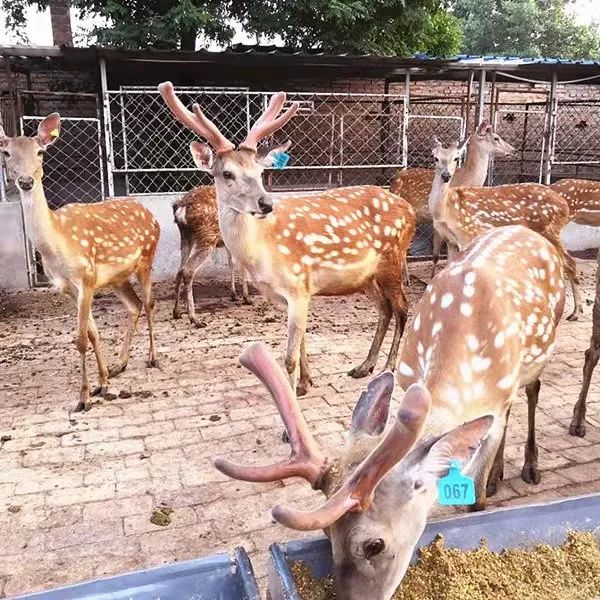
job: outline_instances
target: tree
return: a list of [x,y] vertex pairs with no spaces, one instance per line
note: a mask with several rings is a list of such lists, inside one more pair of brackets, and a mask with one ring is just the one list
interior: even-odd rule
[[[108,25],[93,30],[94,41],[99,44],[135,48],[175,48],[192,49],[198,36],[208,41],[215,41],[223,45],[231,41],[234,33],[232,22],[239,21],[247,32],[268,39],[282,39],[285,44],[302,49],[316,49],[331,52],[370,53],[385,55],[404,55],[416,52],[429,52],[439,55],[454,54],[460,46],[461,34],[457,19],[445,10],[445,0],[149,0],[72,0],[72,6],[85,15],[98,15],[105,18]],[[7,15],[7,26],[16,31],[24,22],[25,6],[47,7],[49,0],[0,0]]]
[[473,54],[495,54],[540,57],[558,57],[575,59],[592,58],[600,58],[600,27],[595,24],[583,25],[577,23],[574,17],[568,10],[568,6],[574,0],[455,0],[452,11],[461,21],[464,36],[463,51]]

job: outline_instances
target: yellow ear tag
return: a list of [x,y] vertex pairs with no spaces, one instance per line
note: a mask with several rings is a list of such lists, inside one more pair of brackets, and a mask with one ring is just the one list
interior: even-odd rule
[[59,130],[57,127],[50,132],[51,137],[58,138],[59,136]]

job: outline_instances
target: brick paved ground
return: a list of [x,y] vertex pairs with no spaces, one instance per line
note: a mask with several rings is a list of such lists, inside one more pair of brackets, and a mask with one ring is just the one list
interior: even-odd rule
[[[281,354],[284,338],[283,315],[258,296],[251,307],[231,304],[224,288],[199,289],[198,310],[206,313],[207,328],[191,330],[186,320],[171,321],[170,287],[158,287],[157,335],[162,369],[150,370],[144,366],[147,344],[143,324],[138,332],[129,370],[113,382],[113,392],[130,391],[133,397],[101,402],[85,415],[68,413],[76,403],[78,372],[74,343],[74,309],[70,302],[46,290],[0,296],[0,435],[11,438],[0,444],[0,597],[205,555],[243,544],[250,552],[260,577],[264,577],[267,547],[272,541],[289,539],[294,534],[270,523],[269,509],[274,502],[301,500],[310,504],[312,492],[299,483],[256,485],[228,481],[212,468],[209,460],[218,452],[240,459],[282,456],[286,450],[279,440],[281,429],[271,404],[252,376],[237,366],[237,356],[248,341],[264,339]],[[561,324],[558,350],[544,377],[538,420],[542,482],[535,488],[518,479],[525,432],[525,406],[521,397],[513,410],[507,450],[508,477],[492,505],[534,502],[600,490],[600,371],[591,390],[588,435],[584,440],[568,436],[567,429],[581,379],[581,365],[590,332],[590,305],[582,322]],[[339,445],[354,403],[366,382],[349,379],[344,372],[362,358],[371,340],[376,315],[367,301],[359,298],[317,300],[311,315],[309,346],[317,386],[301,401],[308,419],[322,444]],[[126,313],[111,296],[100,296],[95,307],[108,355],[116,356]],[[172,525],[162,528],[149,523],[152,508],[163,502],[174,508]],[[584,264],[585,297],[591,298],[593,263]]]

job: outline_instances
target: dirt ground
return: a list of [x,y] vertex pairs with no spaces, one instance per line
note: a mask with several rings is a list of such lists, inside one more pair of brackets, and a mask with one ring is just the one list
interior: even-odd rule
[[[229,481],[211,466],[211,458],[220,453],[235,459],[262,461],[285,455],[286,447],[280,442],[281,427],[270,400],[256,380],[236,363],[240,352],[250,341],[265,340],[281,357],[285,341],[284,314],[257,295],[251,307],[230,302],[225,286],[197,286],[197,310],[203,314],[207,327],[193,329],[186,319],[172,320],[172,286],[159,284],[156,322],[160,369],[146,368],[147,338],[145,323],[141,321],[128,370],[112,382],[113,399],[96,403],[88,414],[73,414],[79,382],[78,358],[74,344],[74,305],[49,289],[0,295],[0,529],[0,598],[204,555],[243,545],[249,552],[262,584],[266,573],[267,549],[271,542],[293,538],[294,533],[270,522],[270,506],[281,501],[309,506],[316,498],[308,485],[298,482],[258,485]],[[581,262],[587,311],[582,321],[562,324],[556,353],[544,376],[537,421],[542,481],[537,487],[525,484],[519,477],[525,434],[526,409],[521,396],[513,410],[507,446],[507,477],[491,506],[538,502],[560,497],[600,491],[600,370],[594,381],[589,399],[588,432],[586,439],[570,437],[567,430],[580,385],[583,354],[589,342],[594,262]],[[340,445],[355,401],[367,382],[350,379],[345,372],[364,358],[372,337],[377,314],[365,297],[316,299],[309,320],[309,351],[316,385],[301,402],[308,420],[322,445]],[[117,356],[126,314],[113,295],[101,294],[94,307],[109,362]],[[153,511],[163,505],[173,508],[172,522],[164,527],[150,522]],[[411,270],[425,279],[430,265],[411,266]],[[414,284],[410,303],[416,302],[424,284]]]

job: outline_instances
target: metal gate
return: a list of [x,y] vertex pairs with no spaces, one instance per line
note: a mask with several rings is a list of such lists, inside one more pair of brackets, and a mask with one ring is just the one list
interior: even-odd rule
[[[292,139],[292,163],[283,171],[268,171],[268,181],[271,188],[277,190],[314,190],[334,186],[368,183],[387,185],[397,169],[406,165],[406,98],[401,94],[288,93],[288,102],[299,101],[300,109],[292,120],[264,144]],[[210,177],[196,170],[189,151],[189,143],[196,136],[176,122],[156,90],[142,89],[123,89],[106,93],[104,108],[110,152],[108,157],[109,187],[111,193],[140,194],[178,193],[195,185],[210,182]],[[224,134],[235,143],[241,142],[251,125],[266,107],[271,93],[240,90],[193,88],[178,88],[177,92],[186,106],[198,101],[209,118],[215,122]]]
[[492,160],[488,182],[492,185],[497,185],[530,182],[543,183],[544,167],[546,156],[546,148],[548,113],[547,103],[535,103],[508,105],[503,105],[494,112],[493,124],[495,132],[516,149],[519,157],[498,157]]
[[[65,117],[61,119],[60,137],[44,157],[44,189],[50,208],[54,210],[70,203],[80,202],[85,203],[101,201],[105,196],[104,165],[101,138],[100,119],[89,118]],[[47,283],[40,256],[28,242],[28,266],[31,285],[43,285]],[[37,116],[23,116],[20,120],[20,134],[30,136],[36,133],[39,123],[44,118]]]

